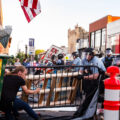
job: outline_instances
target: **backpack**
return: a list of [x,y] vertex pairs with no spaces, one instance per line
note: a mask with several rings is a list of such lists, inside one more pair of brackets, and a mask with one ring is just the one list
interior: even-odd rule
[[113,57],[105,57],[105,61],[104,64],[106,68],[112,65],[113,59]]

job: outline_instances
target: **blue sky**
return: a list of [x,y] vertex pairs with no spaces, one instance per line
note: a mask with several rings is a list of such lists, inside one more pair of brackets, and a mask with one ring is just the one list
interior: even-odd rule
[[2,0],[3,12],[3,24],[4,26],[9,25],[11,25],[13,29],[12,34],[12,41],[10,51],[10,55],[16,53],[18,48],[20,48],[23,52],[25,49],[25,44],[29,45],[28,44],[29,37],[30,38],[35,38],[35,48],[38,49],[43,49],[47,50],[52,44],[59,46],[63,45],[67,46],[68,42],[68,30],[69,28],[74,29],[75,25],[77,24],[82,27],[86,30],[89,31],[89,24],[93,22],[98,19],[107,15],[120,16],[120,9],[119,4],[120,6],[120,1],[118,0],[40,0],[41,6],[41,10],[42,12],[29,23],[27,21],[20,6],[19,0]]

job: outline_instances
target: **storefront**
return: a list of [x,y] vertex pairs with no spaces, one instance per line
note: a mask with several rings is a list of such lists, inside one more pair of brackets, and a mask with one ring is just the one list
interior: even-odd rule
[[102,18],[94,22],[89,25],[89,46],[98,50],[99,51],[105,51],[105,49],[109,46],[105,43],[109,42],[109,40],[107,40],[107,26],[110,22],[111,24],[112,22],[117,20],[120,19],[120,17],[108,15],[108,16]]
[[118,54],[120,53],[120,19],[111,23],[107,24],[107,45],[105,46],[112,48],[113,52],[113,53]]

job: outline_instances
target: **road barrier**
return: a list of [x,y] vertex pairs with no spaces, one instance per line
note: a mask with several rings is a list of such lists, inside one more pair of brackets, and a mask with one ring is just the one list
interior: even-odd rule
[[120,116],[119,117],[120,103],[120,80],[119,80],[115,78],[117,73],[118,75],[120,72],[119,68],[115,66],[112,66],[107,69],[107,73],[110,73],[110,78],[106,79],[104,83],[105,85],[105,93],[104,108],[104,120],[119,120]]

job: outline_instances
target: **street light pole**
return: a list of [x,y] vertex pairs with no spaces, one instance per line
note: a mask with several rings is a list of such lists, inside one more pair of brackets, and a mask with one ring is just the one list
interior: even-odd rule
[[25,45],[25,57],[27,60],[27,49],[28,49],[27,45]]

